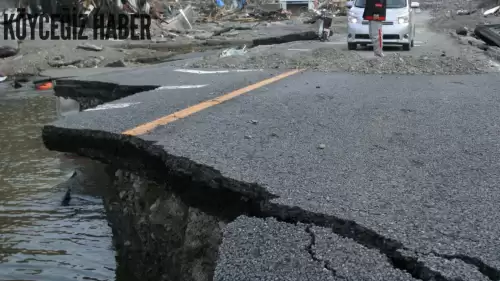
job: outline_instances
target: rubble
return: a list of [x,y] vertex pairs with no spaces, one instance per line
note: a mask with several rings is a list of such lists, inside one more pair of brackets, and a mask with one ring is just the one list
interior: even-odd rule
[[494,15],[494,14],[498,13],[498,12],[500,8],[500,6],[497,6],[484,12],[483,14],[485,17],[490,15]]
[[224,50],[223,50],[220,56],[222,59],[222,57],[226,57],[240,55],[244,55],[246,52],[246,45],[241,49],[232,48]]
[[229,9],[225,7],[219,7],[212,5],[207,7],[202,10],[204,15],[203,17],[199,19],[199,23],[210,23],[227,21],[234,22],[247,22],[270,21],[276,21],[289,20],[291,16],[291,12],[280,8],[275,10],[269,11],[258,7],[252,8],[249,12],[248,9],[243,10],[239,9]]
[[0,46],[0,58],[4,58],[9,57],[16,55],[19,51],[19,49],[11,46]]
[[81,49],[91,51],[102,51],[103,49],[103,47],[102,46],[98,46],[91,44],[87,42],[86,43],[80,44],[77,47],[77,49]]
[[460,35],[465,36],[467,35],[469,31],[468,31],[467,27],[461,27],[456,29],[456,34]]
[[0,58],[5,58],[13,56],[19,53],[19,44],[17,40],[10,40],[12,39],[5,40],[4,37],[4,28],[0,28],[0,38],[3,38],[0,42]]
[[106,64],[105,67],[125,67],[127,66],[123,60],[119,60],[111,63]]
[[496,32],[495,31],[500,25],[496,24],[498,25],[479,25],[475,27],[474,34],[475,36],[490,45],[496,46],[500,46],[500,35]]
[[287,69],[306,68],[318,71],[331,72],[346,72],[368,74],[396,74],[401,75],[405,74],[409,75],[420,74],[460,74],[483,73],[488,71],[490,65],[485,61],[470,59],[466,56],[456,57],[435,54],[431,54],[418,56],[403,56],[399,53],[387,55],[385,58],[366,58],[355,52],[345,52],[330,48],[319,48],[308,54],[287,56],[280,51],[263,54],[256,52],[252,54],[248,53],[242,56],[233,56],[221,58],[217,57],[207,57],[202,60],[191,63],[190,67],[198,68],[247,69]]
[[55,68],[67,66],[74,65],[81,63],[82,61],[81,59],[71,60],[69,61],[65,61],[61,58],[55,58],[55,59],[51,61],[47,61],[50,66]]

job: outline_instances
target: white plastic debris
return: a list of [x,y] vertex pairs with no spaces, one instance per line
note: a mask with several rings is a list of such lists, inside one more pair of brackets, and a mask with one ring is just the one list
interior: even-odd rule
[[500,8],[500,6],[497,6],[493,8],[485,11],[483,14],[485,16],[486,16],[496,13]]
[[181,9],[179,10],[181,15],[183,16],[184,20],[188,23],[189,27],[189,29],[193,29],[193,28],[190,22],[184,12],[183,9]]
[[222,59],[222,57],[226,57],[238,55],[243,55],[247,52],[246,49],[246,45],[241,49],[231,48],[223,50],[220,56]]

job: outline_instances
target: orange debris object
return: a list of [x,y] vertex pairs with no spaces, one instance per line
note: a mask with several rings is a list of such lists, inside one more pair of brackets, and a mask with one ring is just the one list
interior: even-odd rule
[[53,88],[53,83],[51,82],[44,82],[46,83],[37,84],[35,88],[38,90],[49,90]]

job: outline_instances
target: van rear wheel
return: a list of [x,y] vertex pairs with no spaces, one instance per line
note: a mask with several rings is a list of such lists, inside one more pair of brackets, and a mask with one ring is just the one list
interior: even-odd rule
[[409,44],[403,44],[402,48],[403,48],[404,51],[410,51],[411,47],[411,45]]
[[357,44],[355,43],[348,43],[348,50],[356,50],[357,48]]

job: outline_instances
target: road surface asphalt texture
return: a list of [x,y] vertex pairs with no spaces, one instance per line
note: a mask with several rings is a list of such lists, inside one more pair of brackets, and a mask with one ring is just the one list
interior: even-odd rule
[[[500,83],[494,74],[453,76],[443,75],[365,75],[341,73],[327,73],[307,70],[161,127],[137,138],[156,144],[171,159],[182,159],[198,163],[188,169],[210,169],[186,172],[206,176],[207,185],[214,173],[233,182],[232,190],[248,196],[251,189],[273,195],[263,199],[259,213],[266,220],[241,216],[226,228],[216,272],[217,280],[500,280],[500,257],[498,201],[499,123]],[[130,83],[155,83],[165,88],[136,94],[111,103],[122,104],[122,108],[91,110],[68,116],[44,128],[44,138],[49,149],[59,149],[46,141],[57,138],[70,147],[79,137],[90,136],[84,142],[89,144],[98,131],[114,135],[117,142],[127,142],[137,137],[120,137],[121,132],[278,74],[280,70],[219,73],[187,73],[163,66],[154,73],[151,69],[100,75],[102,81],[126,81]],[[199,88],[167,88],[182,85],[207,85]],[[167,160],[165,169],[177,169],[172,162]]]

